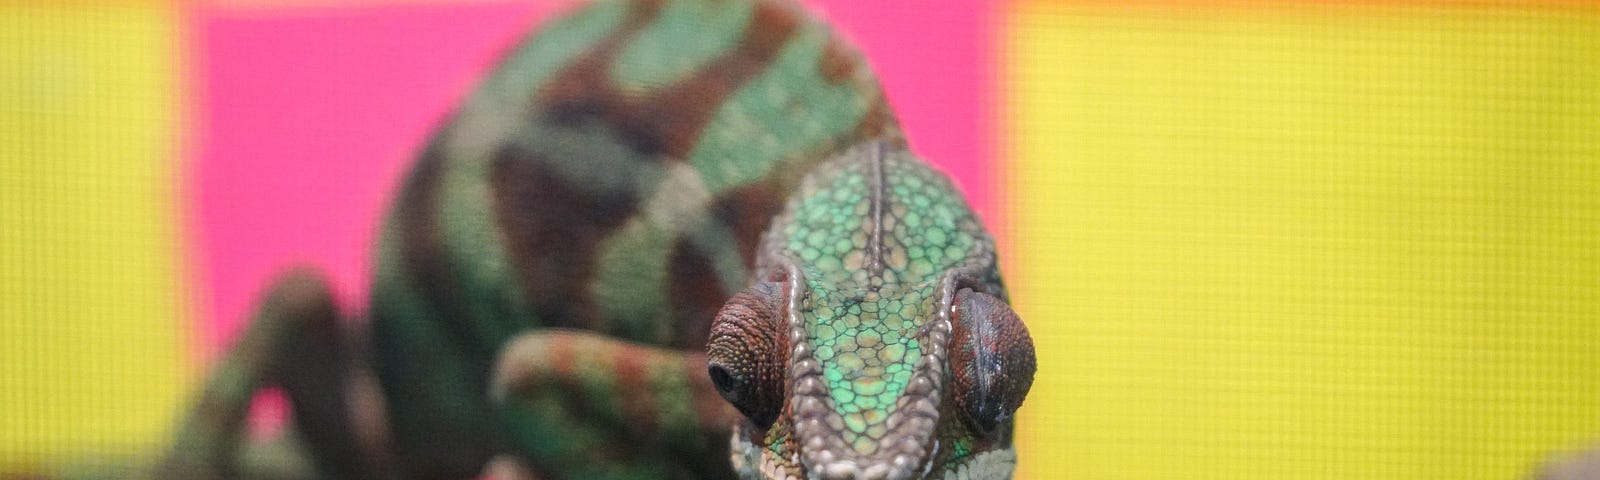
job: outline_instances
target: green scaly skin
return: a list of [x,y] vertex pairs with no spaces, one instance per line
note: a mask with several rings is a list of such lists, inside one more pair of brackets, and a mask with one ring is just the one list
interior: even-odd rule
[[788,361],[786,410],[770,428],[743,423],[733,442],[735,468],[754,478],[1008,478],[1015,462],[1009,414],[998,427],[986,432],[967,422],[946,401],[958,392],[949,392],[952,319],[959,291],[966,289],[1004,298],[992,240],[949,181],[897,144],[865,144],[816,169],[799,188],[766,237],[757,276],[781,284],[786,292],[784,322],[791,346]]
[[[344,347],[336,316],[310,318],[302,312],[323,302],[328,288],[312,275],[292,275],[273,291],[300,291],[301,307],[267,303],[240,348],[280,352],[280,356],[240,354],[215,373],[162,476],[249,478],[272,476],[234,465],[247,446],[238,423],[254,388],[282,384],[295,408],[295,428],[320,476],[340,478],[474,478],[498,455],[516,475],[545,478],[1009,478],[1012,462],[1009,416],[1021,399],[988,402],[991,378],[951,364],[958,351],[975,352],[974,368],[999,368],[988,334],[951,318],[1003,299],[992,242],[949,181],[908,153],[881,90],[861,56],[820,21],[787,2],[760,0],[607,0],[594,2],[546,25],[510,52],[433,138],[410,172],[382,228],[369,311],[370,336]],[[707,340],[725,303],[749,287],[783,311],[785,346],[765,368],[787,368],[782,384],[761,397],[775,417],[754,423],[721,398],[731,394],[707,375]],[[370,402],[357,386],[366,361],[372,363],[386,415],[376,428],[341,412],[351,403]],[[330,332],[313,348],[299,349],[305,337],[271,332],[306,328]],[[321,364],[268,369],[309,353]]]

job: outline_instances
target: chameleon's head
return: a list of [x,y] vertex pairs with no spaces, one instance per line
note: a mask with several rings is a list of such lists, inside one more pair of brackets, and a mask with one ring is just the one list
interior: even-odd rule
[[[732,461],[743,478],[806,479],[1009,478],[1016,459],[1011,442],[1013,417],[1031,385],[1035,366],[1033,345],[1023,324],[1007,304],[993,267],[992,245],[957,196],[923,202],[924,195],[954,192],[941,175],[909,160],[909,154],[879,150],[859,161],[848,156],[806,183],[766,238],[768,254],[759,281],[727,302],[713,323],[708,349],[709,373],[719,393],[744,415],[732,437]],[[832,214],[811,213],[807,208],[830,208]]]

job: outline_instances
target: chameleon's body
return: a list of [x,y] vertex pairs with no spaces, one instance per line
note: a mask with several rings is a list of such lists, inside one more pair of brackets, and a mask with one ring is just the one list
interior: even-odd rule
[[[746,286],[758,238],[802,173],[841,148],[891,132],[895,127],[869,69],[822,25],[778,4],[710,1],[624,2],[602,2],[548,25],[507,57],[435,138],[411,174],[385,227],[372,298],[376,357],[401,458],[427,468],[453,463],[455,458],[433,458],[438,445],[478,446],[490,435],[489,375],[503,344],[522,330],[543,327],[576,327],[613,338],[688,352],[703,350],[711,320],[724,301]],[[654,405],[628,406],[605,401],[617,390],[637,390],[654,373],[593,368],[583,372],[585,388],[601,398],[571,398],[623,413],[621,423],[684,421],[686,413]],[[559,443],[528,445],[564,459],[585,449],[585,422],[524,425],[560,435]],[[698,450],[673,452],[662,461],[685,461],[701,465],[724,463],[723,457]],[[703,360],[664,375],[704,372]],[[635,438],[594,450],[628,450]],[[726,449],[724,438],[706,439],[715,450]],[[715,395],[693,403],[720,404]]]
[[[824,24],[785,2],[742,0],[617,0],[596,2],[545,26],[511,52],[429,143],[403,185],[382,230],[370,307],[370,347],[387,414],[388,469],[337,452],[359,451],[350,422],[317,403],[349,403],[324,383],[274,379],[287,387],[319,468],[345,477],[471,478],[494,454],[509,453],[538,478],[877,477],[1008,476],[1011,464],[1009,407],[966,402],[995,421],[972,423],[947,398],[970,382],[950,362],[961,353],[951,335],[974,338],[964,350],[993,357],[989,329],[964,329],[951,317],[1003,299],[992,242],[948,181],[905,151],[897,124],[865,61]],[[753,329],[730,323],[712,343],[713,378],[707,376],[707,345],[726,302],[725,318],[750,305],[764,312]],[[736,401],[734,368],[767,369],[771,387]],[[304,325],[307,308],[268,304],[256,321]],[[766,346],[764,364],[740,364],[746,344]],[[297,288],[316,305],[330,304],[314,283],[301,279]],[[238,416],[203,400],[198,418]],[[261,377],[301,376],[280,365]],[[986,300],[957,307],[957,293]],[[719,393],[749,416],[743,420]],[[192,425],[185,431],[221,435]]]

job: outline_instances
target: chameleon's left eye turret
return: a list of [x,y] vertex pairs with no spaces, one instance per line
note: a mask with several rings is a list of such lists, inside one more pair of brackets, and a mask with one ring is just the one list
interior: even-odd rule
[[1036,367],[1034,347],[1026,328],[1017,315],[1004,301],[989,295],[964,289],[957,293],[951,318],[953,326],[950,358],[955,391],[954,400],[971,425],[981,432],[990,433],[1011,418],[1022,402],[1031,386]]
[[763,428],[769,427],[776,419],[782,408],[783,397],[784,369],[787,363],[789,346],[783,325],[781,283],[761,282],[736,295],[727,302],[714,320],[707,349],[709,374],[719,394],[753,422]]

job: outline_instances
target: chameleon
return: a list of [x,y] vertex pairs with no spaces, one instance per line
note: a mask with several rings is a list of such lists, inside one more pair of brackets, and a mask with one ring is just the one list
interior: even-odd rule
[[[369,306],[361,313],[340,312],[326,281],[312,270],[293,270],[270,285],[247,330],[210,375],[158,472],[164,478],[322,477],[460,479],[484,475],[533,478],[1008,479],[1017,461],[1011,432],[1036,368],[1032,339],[1011,307],[997,265],[995,243],[949,179],[914,154],[866,59],[846,39],[800,6],[777,0],[597,0],[543,25],[511,49],[433,134],[412,165],[380,227]],[[244,420],[251,397],[274,384],[286,392],[291,407],[290,444],[273,450],[248,439]],[[248,458],[294,458],[304,456],[275,472]]]

